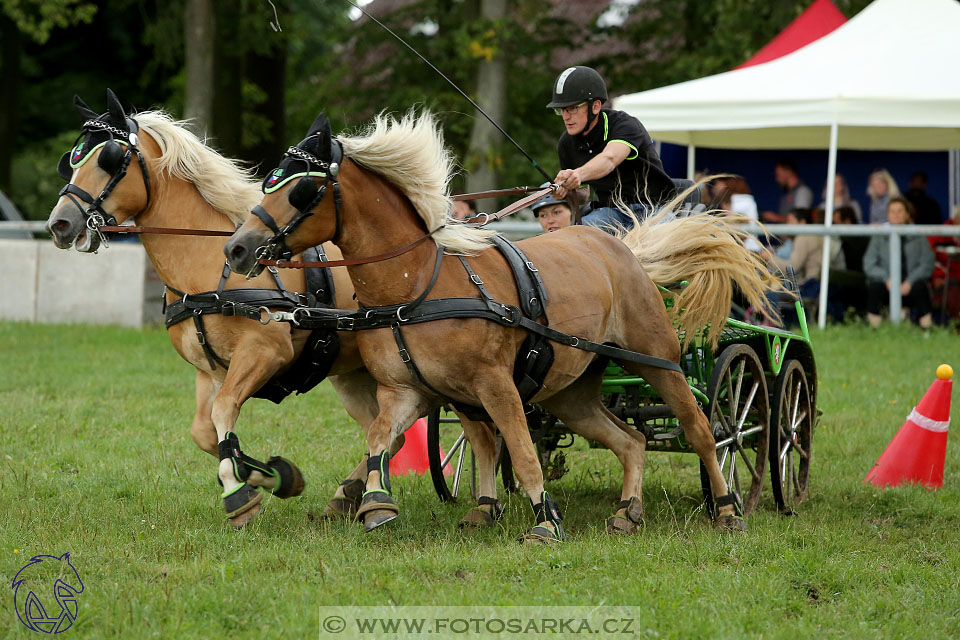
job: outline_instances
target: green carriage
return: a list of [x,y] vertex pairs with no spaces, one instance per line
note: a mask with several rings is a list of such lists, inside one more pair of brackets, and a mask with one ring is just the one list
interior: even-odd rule
[[[777,509],[790,514],[794,505],[805,498],[808,485],[813,430],[817,416],[817,371],[803,308],[799,300],[793,302],[799,322],[799,333],[728,318],[714,350],[699,342],[688,347],[680,363],[694,396],[708,418],[715,439],[718,460],[730,490],[740,497],[746,515],[758,505],[768,465]],[[648,382],[613,364],[606,365],[602,387],[605,405],[619,418],[645,435],[648,451],[693,453],[674,414]],[[444,408],[428,416],[427,441],[432,480],[440,499],[454,502],[467,483],[475,490],[475,466],[456,414]],[[535,405],[529,405],[527,419],[547,480],[559,478],[566,470],[562,450],[573,443],[573,434],[558,420]],[[506,491],[515,489],[508,451],[498,440],[498,468]],[[700,463],[701,484],[708,512],[713,510],[713,498],[706,472]]]

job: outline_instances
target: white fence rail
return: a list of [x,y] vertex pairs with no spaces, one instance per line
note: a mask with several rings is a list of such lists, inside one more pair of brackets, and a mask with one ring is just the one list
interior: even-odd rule
[[[901,246],[903,236],[943,236],[960,237],[960,226],[950,225],[895,225],[883,226],[861,225],[783,225],[768,225],[767,229],[773,237],[805,235],[838,237],[843,236],[887,236],[889,240],[891,278],[892,282],[900,282],[902,277]],[[503,221],[490,226],[510,237],[527,237],[539,234],[543,231],[537,222]],[[0,237],[4,231],[45,233],[44,221],[18,221],[12,222],[0,221]],[[899,287],[891,287],[889,303],[892,323],[899,324],[902,301]],[[822,279],[821,286],[825,291],[829,284],[829,272]],[[825,325],[825,316],[821,312],[819,324],[821,328]]]

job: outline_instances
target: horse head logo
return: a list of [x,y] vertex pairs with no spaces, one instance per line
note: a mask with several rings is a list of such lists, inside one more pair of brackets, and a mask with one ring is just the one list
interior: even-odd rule
[[[29,563],[20,569],[14,578],[11,587],[14,591],[15,608],[19,619],[24,625],[33,631],[47,634],[60,633],[71,627],[78,615],[78,595],[83,592],[84,587],[78,573],[71,563],[69,553],[65,553],[61,556],[38,555],[31,558]],[[59,609],[50,602],[50,591]],[[44,605],[41,597],[45,599],[50,606],[49,611]]]

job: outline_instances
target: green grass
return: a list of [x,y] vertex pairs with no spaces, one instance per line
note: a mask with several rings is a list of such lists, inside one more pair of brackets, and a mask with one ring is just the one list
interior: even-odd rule
[[[780,638],[944,638],[960,636],[960,470],[956,438],[948,445],[945,488],[935,492],[914,488],[881,491],[861,484],[864,476],[934,378],[935,365],[947,360],[960,369],[960,342],[949,332],[838,327],[813,334],[820,375],[821,424],[815,433],[810,497],[795,518],[776,515],[769,486],[746,535],[718,534],[703,515],[695,457],[672,454],[649,454],[643,493],[648,523],[642,534],[628,539],[605,536],[601,525],[619,496],[620,471],[611,453],[577,444],[568,454],[569,474],[547,486],[564,511],[569,541],[555,548],[523,548],[514,541],[532,522],[526,497],[508,496],[502,529],[464,537],[455,528],[466,507],[439,503],[427,476],[393,479],[402,517],[371,535],[350,523],[320,525],[307,519],[307,512],[320,509],[365,448],[358,426],[347,418],[329,384],[279,405],[256,399],[243,408],[237,430],[246,451],[255,456],[284,455],[301,466],[309,483],[303,497],[285,502],[267,496],[261,516],[243,532],[232,531],[222,515],[214,460],[197,449],[188,435],[194,407],[193,370],[174,353],[163,331],[0,323],[0,583],[7,584],[31,555],[69,552],[85,584],[78,621],[67,634],[90,638],[317,637],[319,605],[629,605],[643,637]],[[0,637],[31,637],[15,617],[11,590],[0,599]]]

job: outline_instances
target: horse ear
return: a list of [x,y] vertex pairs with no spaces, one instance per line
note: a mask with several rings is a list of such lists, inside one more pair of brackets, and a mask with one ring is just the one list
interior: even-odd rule
[[86,121],[91,119],[95,119],[99,117],[99,115],[90,109],[82,99],[77,95],[74,96],[73,104],[75,109],[80,116],[82,121]]
[[317,117],[309,129],[307,135],[308,137],[317,134],[321,134],[326,130],[326,136],[329,138],[331,130],[331,126],[324,109]]
[[118,126],[126,126],[126,115],[119,100],[112,90],[108,88],[107,91],[107,104],[110,117],[114,124]]

